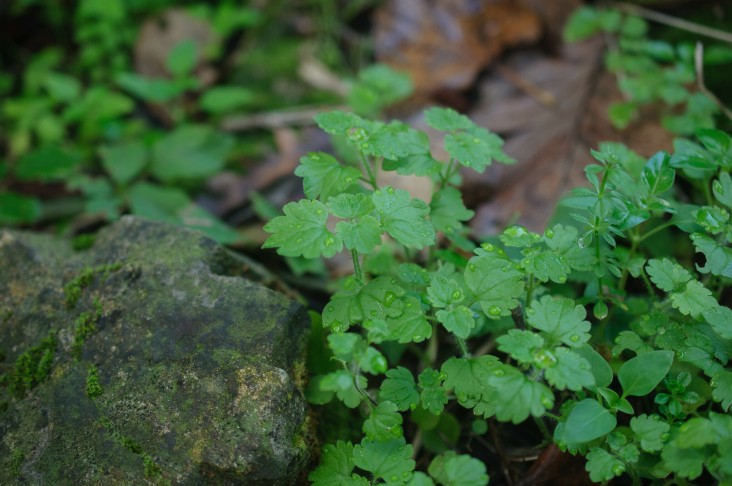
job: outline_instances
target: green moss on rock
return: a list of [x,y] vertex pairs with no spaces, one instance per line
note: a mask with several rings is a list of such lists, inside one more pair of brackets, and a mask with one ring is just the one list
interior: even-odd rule
[[[0,322],[0,341],[10,363],[22,362],[24,395],[10,395],[10,386],[0,386],[0,401],[8,404],[6,411],[0,410],[0,485],[21,481],[33,484],[293,484],[308,462],[310,426],[306,421],[305,403],[293,370],[301,361],[309,323],[304,308],[281,295],[235,275],[242,262],[228,259],[221,247],[194,232],[124,217],[120,222],[100,233],[92,249],[75,253],[67,241],[47,236],[0,230],[0,260],[6,264],[0,275],[0,309],[12,309],[12,317]],[[19,476],[12,475],[15,450],[25,451]],[[48,336],[55,336],[54,347],[38,348]]]

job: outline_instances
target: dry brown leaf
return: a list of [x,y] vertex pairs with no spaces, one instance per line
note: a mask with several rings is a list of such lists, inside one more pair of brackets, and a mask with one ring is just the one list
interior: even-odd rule
[[478,2],[470,0],[389,0],[375,14],[375,49],[378,60],[411,75],[417,94],[433,93],[440,90],[462,90],[471,85],[479,71],[483,69],[508,47],[536,41],[541,36],[541,25],[538,16],[530,9],[514,1],[502,0],[487,2]]
[[621,141],[645,157],[670,146],[672,138],[654,121],[641,121],[621,132],[613,128],[607,118],[607,106],[621,99],[612,76],[602,71],[603,44],[599,38],[582,43],[563,46],[559,57],[551,58],[539,52],[518,52],[505,61],[507,66],[529,82],[552,94],[558,102],[552,108],[543,105],[498,75],[490,75],[481,88],[481,104],[469,115],[479,124],[505,137],[505,151],[519,162],[512,166],[492,166],[483,176],[467,178],[465,187],[466,199],[478,209],[472,225],[476,236],[492,234],[503,228],[507,223],[516,222],[536,231],[543,230],[561,196],[572,187],[585,184],[583,167],[592,161],[589,149],[596,148],[601,141]]
[[194,73],[203,87],[212,84],[216,78],[216,73],[212,66],[207,63],[203,54],[214,44],[218,41],[218,37],[210,25],[203,20],[192,16],[181,9],[173,8],[165,11],[159,16],[147,20],[142,26],[134,49],[135,69],[140,74],[154,78],[166,78],[171,76],[166,67],[166,61],[173,48],[183,41],[193,41],[198,48],[198,64]]

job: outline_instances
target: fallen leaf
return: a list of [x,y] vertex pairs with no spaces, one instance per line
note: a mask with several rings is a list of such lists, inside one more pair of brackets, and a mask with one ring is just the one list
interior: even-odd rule
[[436,2],[425,0],[389,0],[377,11],[374,20],[374,46],[378,60],[410,75],[414,83],[417,94],[430,93],[445,89],[452,90],[461,90],[470,86],[479,72],[495,59],[508,47],[536,41],[541,36],[541,26],[539,18],[531,9],[511,1],[503,0],[496,2],[477,2],[469,0],[451,0]]

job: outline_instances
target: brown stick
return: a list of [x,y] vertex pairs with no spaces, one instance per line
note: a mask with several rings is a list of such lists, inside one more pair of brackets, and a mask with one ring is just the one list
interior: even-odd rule
[[313,117],[319,113],[332,110],[345,110],[345,106],[324,105],[320,106],[305,107],[260,113],[249,115],[234,115],[224,118],[221,123],[221,128],[226,131],[242,131],[255,128],[263,128],[270,129],[291,126],[305,126],[314,124]]
[[609,5],[623,12],[635,15],[663,24],[700,35],[732,44],[732,34],[721,30],[699,24],[635,5],[622,2],[618,2],[610,1]]
[[721,111],[732,121],[732,110],[725,106],[717,96],[707,88],[704,82],[703,50],[703,45],[701,42],[697,42],[695,50],[695,66],[697,77],[697,82],[699,90],[717,104]]

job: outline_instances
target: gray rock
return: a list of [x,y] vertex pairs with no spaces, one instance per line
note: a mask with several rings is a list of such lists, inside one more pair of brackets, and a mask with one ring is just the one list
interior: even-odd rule
[[304,477],[311,431],[301,390],[304,367],[303,355],[309,320],[303,307],[278,293],[236,275],[242,264],[211,240],[190,231],[127,217],[101,232],[91,249],[75,253],[67,241],[51,236],[0,230],[0,359],[3,384],[0,388],[0,484],[294,484]]

